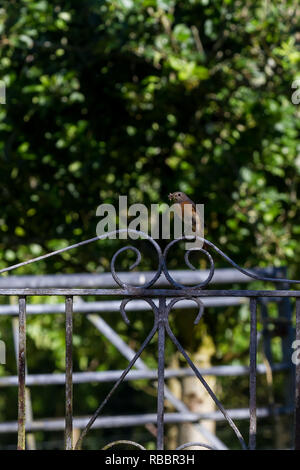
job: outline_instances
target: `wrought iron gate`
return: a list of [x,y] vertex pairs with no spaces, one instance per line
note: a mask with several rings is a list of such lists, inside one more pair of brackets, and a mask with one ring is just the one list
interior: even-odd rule
[[[127,246],[118,250],[114,255],[111,262],[111,273],[119,288],[115,289],[91,288],[82,289],[66,288],[0,288],[0,296],[17,296],[19,309],[18,412],[18,449],[25,449],[25,417],[26,325],[26,296],[63,296],[65,300],[66,369],[65,386],[65,449],[80,449],[86,435],[112,395],[125,378],[153,337],[158,336],[157,402],[157,450],[163,450],[164,443],[165,351],[166,338],[172,341],[225,418],[243,449],[255,449],[256,443],[257,415],[256,411],[257,337],[257,302],[263,298],[296,298],[296,339],[300,341],[300,290],[281,290],[214,290],[208,288],[214,274],[215,264],[211,253],[216,253],[239,271],[250,278],[263,281],[270,281],[275,283],[300,284],[299,280],[267,277],[240,267],[210,241],[203,239],[205,248],[198,250],[207,258],[209,265],[208,277],[193,287],[188,287],[176,281],[171,275],[167,267],[167,257],[172,246],[185,238],[175,240],[169,243],[163,253],[158,243],[145,233],[128,230],[150,242],[156,251],[158,267],[152,278],[141,286],[135,286],[122,281],[116,271],[116,261],[119,255],[127,250],[132,250],[136,256],[136,260],[131,269],[137,266],[141,259],[141,252],[133,246]],[[83,430],[77,442],[73,444],[73,404],[72,354],[73,318],[73,296],[87,297],[91,295],[98,297],[110,295],[121,300],[120,312],[125,322],[129,323],[126,311],[126,304],[135,299],[143,300],[149,304],[153,312],[154,320],[152,329],[109,393],[99,406]],[[171,311],[176,303],[187,299],[193,301],[199,310],[194,323],[198,324],[204,313],[203,298],[237,297],[245,297],[250,299],[250,338],[249,353],[250,357],[249,370],[250,387],[249,392],[249,442],[246,443],[241,433],[231,417],[209,386],[172,331],[168,320]],[[300,449],[300,365],[296,364],[295,417],[295,449]],[[100,237],[96,237],[31,260],[1,270],[0,273],[11,271],[17,268],[101,239],[107,238],[109,234]],[[155,283],[163,273],[169,283],[170,288],[156,288]],[[195,269],[189,259],[190,251],[185,252],[185,262],[190,269]],[[212,448],[206,444],[200,443],[185,443],[180,449],[193,445]],[[127,231],[127,229],[112,232],[115,234]],[[131,443],[139,448],[143,448],[139,443]],[[115,443],[106,445],[107,449]],[[158,305],[153,301],[158,298]]]

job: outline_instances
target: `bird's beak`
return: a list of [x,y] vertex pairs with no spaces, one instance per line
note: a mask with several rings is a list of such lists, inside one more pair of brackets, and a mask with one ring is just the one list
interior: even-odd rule
[[168,198],[170,201],[174,199],[174,194],[172,193],[171,192],[168,196]]

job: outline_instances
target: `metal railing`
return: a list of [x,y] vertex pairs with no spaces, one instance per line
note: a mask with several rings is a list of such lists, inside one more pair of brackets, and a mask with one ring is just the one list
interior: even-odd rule
[[[264,276],[260,271],[251,271],[240,267],[210,241],[202,239],[205,247],[199,250],[208,260],[210,267],[207,271],[193,274],[196,285],[189,287],[174,279],[173,272],[167,269],[167,257],[172,246],[181,240],[175,240],[169,243],[163,253],[156,241],[144,233],[128,230],[148,240],[156,250],[158,265],[157,270],[147,275],[139,274],[138,285],[131,284],[130,275],[125,283],[115,269],[117,257],[128,249],[136,253],[136,260],[131,269],[137,266],[141,259],[141,252],[132,245],[119,249],[111,260],[111,274],[119,288],[103,288],[86,287],[82,288],[56,287],[0,287],[0,296],[17,296],[19,321],[18,342],[18,449],[25,449],[26,403],[25,389],[26,381],[26,322],[27,296],[63,296],[65,300],[66,372],[64,378],[60,373],[51,378],[51,383],[65,383],[65,449],[80,449],[87,434],[93,425],[104,425],[105,418],[98,417],[113,394],[122,382],[137,377],[154,377],[154,371],[148,371],[139,356],[156,334],[158,338],[158,365],[156,377],[157,381],[157,414],[142,416],[140,420],[134,420],[135,424],[142,423],[157,422],[157,450],[164,450],[164,422],[197,422],[202,418],[209,418],[217,420],[222,416],[228,423],[240,444],[242,449],[256,449],[257,415],[262,416],[268,411],[256,408],[256,373],[263,371],[262,365],[257,366],[257,305],[259,301],[296,298],[296,339],[300,341],[300,290],[281,289],[291,283],[299,284],[300,280],[290,280],[283,277]],[[114,309],[118,308],[126,324],[130,323],[125,310],[130,302],[146,302],[154,315],[153,327],[137,352],[126,351],[129,363],[126,369],[120,374],[111,390],[99,406],[91,418],[76,418],[76,426],[83,429],[77,442],[73,443],[73,383],[85,380],[84,373],[73,374],[72,351],[74,296],[83,299],[90,295],[98,297],[109,296],[121,299],[119,306],[113,300]],[[250,323],[249,368],[242,368],[236,373],[249,373],[249,440],[247,444],[233,419],[248,416],[236,410],[226,410],[204,378],[208,371],[202,371],[196,367],[172,331],[168,319],[172,309],[178,307],[179,302],[196,304],[198,311],[194,323],[198,324],[204,313],[205,304],[241,298],[250,300]],[[171,340],[218,408],[217,412],[206,414],[191,413],[184,404],[176,399],[165,385],[165,378],[189,372],[171,371],[165,370],[165,343],[167,337]],[[238,271],[244,278],[279,283],[280,289],[270,290],[225,290],[207,289],[214,278],[215,270],[213,257],[208,250],[216,253],[228,262],[235,269],[230,271],[233,278]],[[100,237],[93,238],[1,270],[0,274],[17,268],[108,237],[110,233]],[[295,418],[295,449],[300,449],[300,367],[296,363]],[[215,445],[209,445],[202,443],[185,443],[180,449],[193,445],[209,448],[224,448],[221,442],[202,427],[202,432],[208,436]],[[169,399],[180,413],[164,413],[164,398]],[[103,373],[95,373],[99,381],[112,380],[118,376],[118,371],[108,377]],[[27,376],[27,384],[42,383],[46,377]],[[117,420],[117,425],[133,425],[130,416]],[[27,431],[42,429],[38,422],[27,424]],[[75,308],[90,311],[90,302],[82,302]],[[14,383],[15,378],[1,378],[2,386]],[[195,270],[189,259],[190,251],[185,252],[185,261],[188,267]],[[291,366],[286,356],[286,362],[277,366],[278,371]],[[168,288],[161,287],[162,274],[168,283]],[[10,314],[15,314],[15,306],[11,306]],[[218,375],[217,368],[212,368],[212,374]],[[36,306],[30,304],[27,308],[33,310]],[[142,449],[140,443],[130,443]],[[47,305],[46,310],[51,311],[52,305]],[[139,371],[131,370],[139,364]],[[0,314],[7,314],[8,310],[2,312],[0,307]],[[116,443],[107,444],[106,448],[110,447]],[[9,278],[5,278],[3,282],[9,282]],[[62,422],[55,424],[61,428]],[[128,231],[124,229],[113,233]],[[100,309],[100,303],[94,302]],[[221,269],[216,277],[221,276]]]

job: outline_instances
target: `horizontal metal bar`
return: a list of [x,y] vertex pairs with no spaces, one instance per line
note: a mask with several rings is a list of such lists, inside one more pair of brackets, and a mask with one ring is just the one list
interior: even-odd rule
[[[15,288],[35,287],[50,288],[56,287],[65,288],[77,286],[82,288],[87,287],[91,288],[101,286],[104,288],[118,286],[110,273],[105,273],[99,273],[91,274],[87,273],[65,274],[39,275],[14,275],[0,278],[0,288],[8,288],[13,286]],[[221,268],[216,270],[210,284],[227,283],[238,283],[250,282],[251,278],[233,268]],[[210,270],[201,270],[194,272],[186,270],[169,270],[170,275],[179,282],[185,284],[197,284],[204,281],[208,276]],[[146,271],[142,272],[118,272],[120,278],[125,279],[128,283],[136,285],[143,285],[155,276],[155,271]],[[274,268],[261,269],[255,268],[251,270],[255,273],[274,276]],[[156,286],[160,286],[169,285],[169,283],[163,274],[156,282]]]
[[[93,425],[93,429],[98,428],[114,428],[136,426],[152,423],[156,423],[158,415],[154,414],[148,414],[120,416],[109,416],[97,418]],[[216,412],[198,413],[187,412],[185,413],[165,413],[164,418],[165,423],[197,422],[203,420],[224,421],[225,418],[221,412],[215,411]],[[36,431],[57,431],[64,430],[65,421],[64,418],[54,418],[37,420],[27,424],[27,430],[31,432]],[[256,409],[258,418],[263,418],[275,415],[290,414],[294,411],[292,407],[282,407],[272,410],[266,407]],[[233,419],[240,420],[249,419],[249,408],[241,408],[239,409],[228,409],[227,411]],[[0,423],[0,433],[13,433],[17,431],[17,421]],[[91,417],[74,417],[73,422],[74,428],[83,429],[87,424]]]
[[[82,303],[74,301],[73,310],[74,313],[97,313],[120,312],[120,300],[110,301],[95,301]],[[27,314],[51,314],[64,313],[64,303],[59,303],[55,304],[27,304]],[[219,297],[215,299],[207,298],[203,299],[203,303],[205,307],[219,307],[240,305],[249,301],[245,298],[234,297],[232,298],[228,297],[224,298]],[[145,311],[151,310],[151,306],[146,302],[142,300],[134,300],[128,304],[127,311]],[[18,307],[15,305],[0,305],[0,316],[11,315],[18,315]],[[182,302],[174,305],[173,309],[186,309],[195,307],[195,303],[190,300],[183,300]],[[158,301],[154,300],[154,303],[158,305]]]
[[39,288],[28,288],[20,289],[8,288],[6,289],[0,289],[0,295],[7,296],[15,295],[22,296],[50,296],[54,295],[59,296],[91,296],[109,296],[132,297],[187,297],[300,297],[300,290],[204,290],[188,288],[182,289],[144,289],[140,288],[120,289],[83,289],[77,288],[63,289],[57,288],[53,289]]
[[[124,370],[117,370],[115,371],[83,372],[77,372],[73,373],[73,384],[87,383],[92,382],[109,382],[117,380]],[[249,366],[228,365],[226,366],[215,366],[208,368],[198,368],[199,373],[205,376],[243,376],[249,374]],[[57,373],[55,374],[35,374],[27,375],[26,380],[27,386],[60,385],[65,385],[65,373]],[[133,370],[128,373],[124,380],[127,381],[145,379],[157,379],[157,369],[153,370]],[[181,369],[165,369],[165,378],[195,376],[191,368],[183,368]],[[18,386],[18,376],[7,376],[5,377],[0,377],[0,387]],[[272,372],[278,372],[287,370],[292,366],[287,363],[280,363],[272,365]],[[264,364],[258,364],[257,369],[257,373],[262,374],[266,374],[266,368]]]

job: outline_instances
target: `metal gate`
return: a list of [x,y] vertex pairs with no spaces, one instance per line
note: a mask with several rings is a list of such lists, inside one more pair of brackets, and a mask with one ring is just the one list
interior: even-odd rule
[[[0,296],[17,296],[19,313],[18,356],[18,449],[25,449],[25,428],[26,422],[25,399],[26,371],[26,296],[63,296],[65,301],[66,368],[65,381],[65,449],[81,449],[85,437],[110,398],[129,373],[153,337],[158,336],[157,401],[156,423],[157,427],[157,450],[164,450],[164,425],[165,421],[164,400],[169,393],[165,385],[165,346],[166,340],[172,341],[204,388],[210,396],[234,433],[242,449],[255,449],[256,445],[257,416],[256,397],[257,355],[257,304],[263,299],[296,299],[296,339],[300,342],[300,291],[287,289],[269,290],[218,290],[209,288],[215,271],[215,266],[212,254],[217,254],[228,262],[231,266],[250,279],[273,282],[281,285],[300,284],[300,280],[291,280],[281,277],[273,277],[265,276],[258,272],[250,271],[240,267],[210,241],[202,239],[205,248],[198,250],[207,258],[209,265],[205,278],[192,287],[187,287],[173,278],[167,267],[167,257],[172,246],[185,238],[177,239],[169,243],[163,252],[157,242],[145,233],[131,231],[151,243],[157,254],[157,269],[150,278],[141,285],[132,285],[122,280],[116,270],[116,261],[119,255],[127,250],[133,251],[137,258],[131,269],[137,266],[141,260],[141,253],[135,246],[127,246],[118,250],[111,259],[111,273],[119,288],[45,288],[41,287],[13,288],[0,288]],[[120,312],[125,322],[129,323],[126,311],[127,304],[133,300],[143,300],[150,306],[154,317],[152,329],[108,394],[85,426],[77,442],[73,442],[73,377],[72,354],[73,318],[73,296],[79,296],[83,298],[91,295],[101,298],[108,295],[120,300]],[[216,298],[248,298],[250,302],[249,315],[250,319],[249,370],[249,440],[247,444],[229,413],[223,406],[204,378],[203,375],[190,358],[172,331],[168,320],[172,308],[180,301],[193,301],[199,310],[193,323],[198,324],[204,313],[203,299]],[[295,449],[300,449],[300,367],[297,360],[296,365],[295,396]],[[0,273],[11,271],[17,268],[108,237],[110,233],[100,237],[96,237],[19,264],[1,270]],[[165,276],[169,284],[166,289],[155,286],[161,275]],[[212,446],[199,442],[183,444],[180,449],[193,445],[214,449]],[[190,251],[185,251],[185,262],[189,268],[195,270],[189,259]],[[138,443],[130,443],[139,448],[144,448]],[[112,232],[115,234],[127,231],[127,229]],[[107,444],[107,449],[117,443]]]

